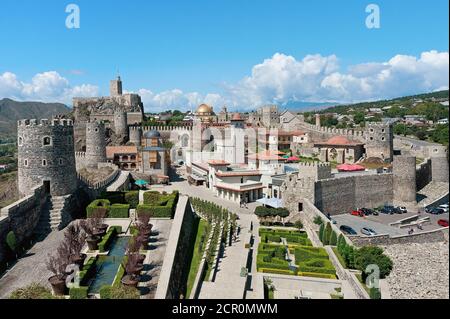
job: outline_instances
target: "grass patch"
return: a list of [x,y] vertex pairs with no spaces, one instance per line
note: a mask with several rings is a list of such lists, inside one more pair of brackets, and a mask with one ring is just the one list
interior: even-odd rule
[[193,253],[189,270],[188,277],[187,285],[186,298],[189,298],[196,276],[198,272],[201,260],[203,254],[207,239],[206,230],[207,230],[208,222],[200,218],[197,229],[197,233],[195,241]]

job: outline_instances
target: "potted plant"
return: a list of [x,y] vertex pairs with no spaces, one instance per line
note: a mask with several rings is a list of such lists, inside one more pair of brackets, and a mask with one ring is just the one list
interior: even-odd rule
[[87,234],[86,241],[88,245],[88,250],[93,251],[98,250],[98,244],[100,240],[100,237],[95,233],[94,228],[94,221],[90,219],[88,220],[84,220],[80,221],[80,226],[84,231]]
[[103,222],[105,218],[107,213],[107,209],[105,208],[97,208],[96,210],[89,219],[92,220],[93,226],[94,234],[101,237],[101,236],[105,235],[106,232],[109,226]]
[[121,283],[126,286],[128,286],[137,287],[137,286],[139,282],[139,275],[143,268],[143,266],[139,265],[137,255],[131,254],[129,255],[128,256],[128,260],[124,267],[126,274],[121,280]]
[[144,261],[146,257],[144,254],[140,254],[139,252],[142,245],[142,244],[138,239],[137,237],[134,237],[129,241],[128,246],[128,255],[137,255],[138,257],[138,263],[142,264]]
[[49,255],[46,264],[47,269],[54,274],[48,280],[52,287],[54,295],[59,296],[63,296],[66,291],[66,281],[67,275],[66,269],[69,263],[70,253],[70,249],[66,243],[62,243],[58,248],[55,255]]
[[70,259],[71,263],[75,264],[82,268],[86,255],[81,253],[82,250],[86,242],[86,233],[82,231],[82,228],[77,223],[71,223],[65,231],[64,236],[65,241],[68,243],[70,250]]

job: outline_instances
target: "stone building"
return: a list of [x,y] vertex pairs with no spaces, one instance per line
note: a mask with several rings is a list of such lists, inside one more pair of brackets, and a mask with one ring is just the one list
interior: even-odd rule
[[278,106],[274,105],[270,105],[268,106],[264,106],[258,109],[254,112],[250,113],[248,120],[248,123],[255,127],[278,128],[280,125],[280,114],[278,108]]
[[114,126],[115,134],[120,137],[124,138],[128,137],[128,130],[127,113],[123,110],[119,108],[115,110],[114,115]]
[[157,131],[154,130],[144,133],[143,140],[144,146],[140,149],[141,155],[140,153],[141,163],[140,172],[147,175],[151,175],[158,182],[163,182],[168,180],[168,170],[170,162],[168,155],[167,149],[162,145],[161,134]]
[[230,115],[228,111],[226,106],[224,106],[220,112],[217,117],[218,121],[218,123],[225,123],[229,122],[230,119]]
[[46,192],[57,197],[74,193],[77,187],[77,182],[75,158],[74,143],[74,131],[72,121],[67,119],[54,119],[50,121],[45,119],[39,121],[33,119],[18,121],[18,185],[21,196],[30,195],[34,188],[39,186],[44,185]]
[[336,136],[331,138],[326,141],[313,143],[315,148],[316,146],[319,157],[322,162],[337,162],[338,164],[347,163],[353,163],[359,160],[363,156],[364,150],[364,144],[357,142],[352,142],[344,136]]
[[386,162],[392,162],[393,158],[393,125],[390,123],[386,123],[368,122],[366,124],[365,133],[364,131],[365,140],[366,158],[380,158]]

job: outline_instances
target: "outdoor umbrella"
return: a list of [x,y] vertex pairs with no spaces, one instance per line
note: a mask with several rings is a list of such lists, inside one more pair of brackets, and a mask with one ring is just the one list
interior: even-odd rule
[[144,186],[148,184],[149,183],[144,180],[138,180],[134,183],[139,186]]

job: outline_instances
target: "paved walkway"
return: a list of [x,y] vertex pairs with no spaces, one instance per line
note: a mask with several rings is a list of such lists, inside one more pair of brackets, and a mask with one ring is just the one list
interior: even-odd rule
[[15,290],[29,285],[32,283],[38,283],[50,287],[47,279],[53,275],[46,268],[46,263],[49,253],[53,253],[56,249],[63,237],[63,231],[49,233],[45,240],[37,243],[31,248],[25,257],[19,259],[16,264],[3,275],[0,279],[0,299],[8,298],[11,293]]
[[141,282],[138,284],[142,294],[141,299],[153,299],[155,295],[160,273],[166,250],[167,244],[172,224],[172,220],[152,219],[149,221],[153,225],[152,234],[150,238],[149,250],[147,251],[146,258],[144,261],[144,269],[141,275]]
[[[256,269],[256,258],[259,239],[258,233],[259,223],[257,216],[253,214],[255,207],[260,204],[254,203],[248,204],[248,209],[242,208],[237,204],[217,197],[212,191],[203,186],[198,187],[189,185],[187,181],[180,180],[163,187],[160,189],[169,192],[177,190],[182,194],[193,197],[200,197],[205,200],[213,202],[226,208],[232,212],[237,214],[239,218],[237,222],[241,229],[240,241],[231,247],[227,247],[225,253],[225,257],[220,261],[217,275],[214,283],[205,282],[200,293],[200,298],[214,298],[235,299],[237,298],[242,299],[246,283],[242,284],[244,278],[240,276],[241,267],[245,266],[248,254],[248,250],[245,246],[245,235],[249,233],[251,223],[253,223],[254,245],[252,259],[252,268],[248,273],[252,278],[251,291],[248,293],[247,298],[263,298],[264,294],[263,292],[262,275],[259,279]],[[234,288],[236,284],[236,289],[232,288],[222,288],[222,286],[226,287],[230,287],[231,284]]]
[[122,187],[128,178],[130,174],[130,172],[121,170],[119,176],[113,181],[111,185],[107,187],[107,191],[109,192],[116,191]]

